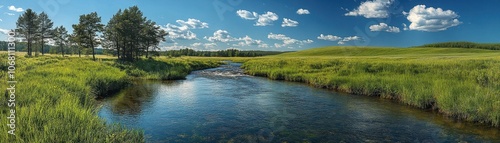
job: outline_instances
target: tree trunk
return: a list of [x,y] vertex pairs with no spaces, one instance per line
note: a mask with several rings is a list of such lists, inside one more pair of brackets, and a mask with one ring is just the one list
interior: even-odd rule
[[44,54],[44,39],[42,36],[41,43],[41,52],[43,56]]
[[61,44],[61,49],[62,57],[64,57],[64,49],[62,45]]
[[91,47],[92,48],[93,60],[96,61],[95,56],[94,44],[93,40],[94,40],[92,36],[88,36],[90,37],[90,41]]

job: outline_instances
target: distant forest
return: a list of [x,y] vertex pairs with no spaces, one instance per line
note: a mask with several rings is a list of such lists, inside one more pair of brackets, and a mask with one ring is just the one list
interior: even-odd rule
[[190,56],[211,57],[253,57],[270,55],[274,55],[283,53],[285,52],[273,51],[242,51],[235,49],[231,49],[215,51],[194,51],[196,50],[185,48],[187,49],[174,50],[170,50],[162,52],[161,53],[166,56],[173,57],[186,56]]
[[442,48],[462,48],[479,49],[483,49],[496,50],[500,50],[500,43],[482,43],[464,42],[442,42],[444,43],[439,43],[427,44],[417,47],[423,47]]
[[[244,51],[235,49],[231,49],[214,51],[197,51],[193,49],[189,49],[184,49],[177,50],[157,51],[150,51],[152,56],[165,56],[172,57],[189,56],[212,57],[253,57],[270,55],[274,55],[284,53],[279,51],[259,51],[255,50],[249,51]],[[117,56],[116,51],[108,49],[95,48],[95,54],[102,55],[108,55]],[[56,46],[49,45],[45,44],[44,53],[56,54],[60,53],[60,49]],[[16,51],[27,52],[27,42],[16,42]],[[75,45],[73,48],[68,47],[64,50],[66,55],[77,55],[79,50]],[[7,41],[0,41],[0,51],[7,51]],[[89,49],[79,49],[82,50],[82,54],[91,55],[92,51]],[[34,49],[40,50],[38,46]]]

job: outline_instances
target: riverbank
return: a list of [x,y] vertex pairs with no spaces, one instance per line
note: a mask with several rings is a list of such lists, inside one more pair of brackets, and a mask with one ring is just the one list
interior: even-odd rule
[[[112,59],[95,62],[87,58],[66,58],[45,56],[33,58],[16,57],[16,77],[17,83],[16,96],[16,136],[5,133],[0,135],[0,142],[145,142],[143,131],[126,129],[118,125],[108,125],[96,115],[96,97],[105,97],[128,86],[133,78],[158,79],[179,79],[194,70],[218,66],[219,62],[182,59],[169,59],[145,60],[134,63],[117,63]],[[0,58],[2,70],[0,76],[5,79],[7,75],[7,59],[6,54],[2,54]],[[7,123],[8,112],[7,108],[2,108],[0,122]],[[0,128],[7,132],[7,124],[0,124]],[[7,85],[1,83],[1,89],[6,89]],[[7,96],[1,96],[0,100],[6,101]],[[134,73],[142,73],[137,75]]]
[[253,59],[244,63],[242,67],[251,75],[267,77],[273,79],[307,83],[317,87],[332,89],[342,92],[361,95],[376,96],[397,100],[402,103],[424,109],[432,109],[449,116],[468,121],[491,125],[499,128],[500,118],[500,86],[499,80],[500,62],[500,51],[473,49],[453,49],[441,48],[437,49],[427,48],[410,48],[406,49],[398,48],[367,48],[345,47],[327,47]]

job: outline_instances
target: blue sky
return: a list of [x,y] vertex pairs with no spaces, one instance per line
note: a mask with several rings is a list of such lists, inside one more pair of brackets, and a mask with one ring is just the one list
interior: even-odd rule
[[[54,22],[55,26],[63,25],[71,32],[71,25],[77,23],[80,15],[96,11],[102,18],[104,24],[120,9],[124,9],[136,5],[142,10],[145,16],[154,21],[160,26],[171,34],[161,46],[164,49],[191,48],[201,50],[215,50],[233,48],[244,50],[276,50],[280,51],[299,50],[317,47],[334,45],[357,46],[381,46],[404,47],[415,46],[435,42],[458,41],[467,41],[487,43],[500,43],[500,11],[497,6],[500,5],[500,1],[494,0],[459,2],[452,0],[323,0],[192,0],[175,1],[173,0],[153,1],[123,0],[119,1],[107,0],[36,0],[32,1],[10,0],[1,0],[0,5],[0,31],[15,28],[16,19],[29,7],[38,13],[45,11]],[[0,39],[7,39],[5,34],[0,34]]]

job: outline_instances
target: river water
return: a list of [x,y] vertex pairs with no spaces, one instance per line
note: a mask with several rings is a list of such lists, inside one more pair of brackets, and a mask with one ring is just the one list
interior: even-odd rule
[[162,82],[156,81],[137,81],[137,85],[124,90],[115,96],[103,100],[103,106],[97,114],[108,123],[118,123],[129,128],[144,130],[148,142],[343,142],[481,142],[500,142],[500,129],[455,121],[429,111],[424,111],[375,97],[371,97],[343,94],[328,90],[311,87],[305,84],[270,80],[263,78],[244,75],[236,62],[222,67],[194,72],[187,76],[186,80]]

